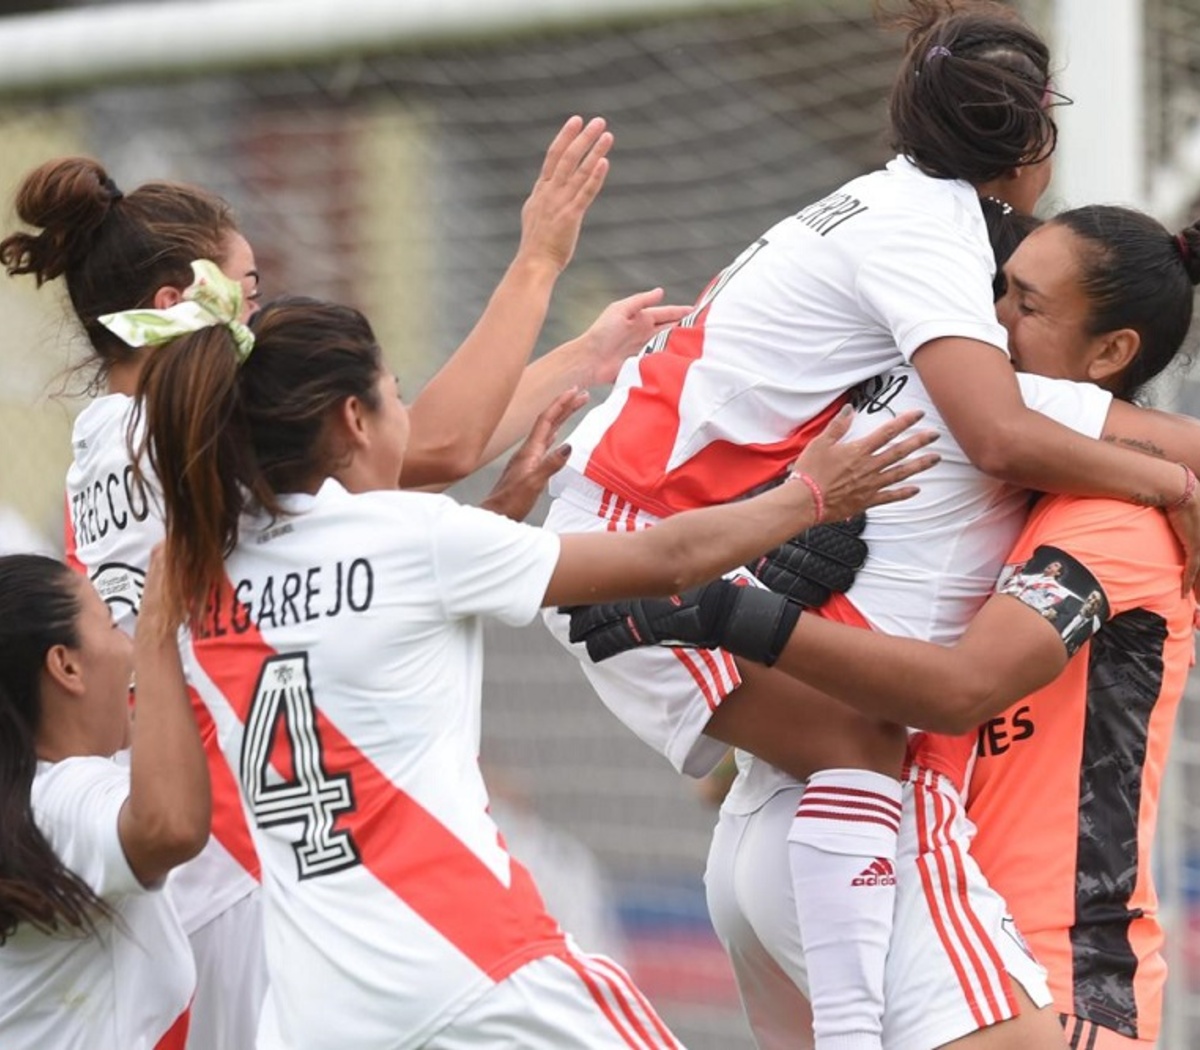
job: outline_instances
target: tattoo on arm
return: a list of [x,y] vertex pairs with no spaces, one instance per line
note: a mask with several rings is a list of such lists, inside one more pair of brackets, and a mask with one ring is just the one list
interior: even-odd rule
[[1130,448],[1160,458],[1166,458],[1166,450],[1149,440],[1109,435],[1102,440]]

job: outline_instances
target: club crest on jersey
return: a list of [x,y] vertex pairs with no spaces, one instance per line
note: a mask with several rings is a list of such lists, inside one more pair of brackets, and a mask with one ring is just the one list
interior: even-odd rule
[[1007,915],[1002,919],[1001,926],[1002,930],[1006,934],[1014,941],[1024,954],[1032,960],[1037,961],[1027,942],[1016,926],[1013,918]]
[[886,857],[878,857],[857,876],[852,878],[851,887],[876,886],[894,886],[896,882],[894,863]]

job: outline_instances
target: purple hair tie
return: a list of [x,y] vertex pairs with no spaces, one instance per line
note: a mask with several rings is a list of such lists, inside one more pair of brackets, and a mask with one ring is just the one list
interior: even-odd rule
[[927,62],[936,57],[952,57],[952,53],[950,49],[942,45],[935,45],[928,50],[925,57],[925,61]]
[[1193,256],[1193,252],[1191,246],[1183,232],[1175,235],[1175,241],[1180,255],[1185,265],[1191,263]]

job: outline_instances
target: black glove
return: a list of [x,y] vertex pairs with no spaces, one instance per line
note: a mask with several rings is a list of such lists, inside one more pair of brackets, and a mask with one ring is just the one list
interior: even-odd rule
[[866,522],[865,515],[861,514],[846,521],[813,526],[787,542],[748,564],[747,568],[772,591],[790,598],[807,608],[814,608],[824,604],[833,593],[843,593],[849,589],[868,554],[867,544],[860,537]]
[[801,606],[782,596],[752,585],[741,585],[722,579],[668,598],[650,599],[563,608],[559,610],[570,615],[570,642],[585,642],[589,656],[595,663],[635,648],[658,644],[710,649],[719,648],[770,667],[781,653],[802,611]]

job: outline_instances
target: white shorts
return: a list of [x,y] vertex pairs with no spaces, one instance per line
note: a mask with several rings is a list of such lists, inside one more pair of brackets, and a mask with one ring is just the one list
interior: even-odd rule
[[425,1050],[491,1050],[498,1047],[519,1047],[525,1050],[683,1050],[681,1046],[621,966],[604,957],[572,951],[567,957],[550,956],[528,963],[471,1004],[424,1044]]
[[968,850],[975,830],[952,783],[941,774],[915,767],[903,783],[901,828],[897,857],[897,900],[885,987],[884,1045],[889,1050],[928,1050],[1019,1014],[1009,978],[1016,981],[1039,1009],[1052,1003],[1044,968],[1036,961],[1018,931],[1002,897],[990,887]]
[[[703,736],[703,731],[719,703],[742,683],[732,656],[724,651],[648,647],[619,655],[596,665],[589,660],[585,646],[568,642],[569,618],[548,607],[542,616],[554,637],[578,658],[584,672],[599,697],[618,719],[681,772],[697,778],[708,774],[726,753],[727,745]],[[606,489],[580,478],[566,493],[552,502],[544,527],[558,533],[579,533],[610,530],[632,531],[653,525],[658,519],[636,509]]]
[[[989,886],[967,850],[974,831],[950,782],[936,774],[918,769],[903,786],[903,812],[898,848],[895,918],[885,977],[884,1050],[929,1050],[1016,1015],[1008,978],[1016,980],[1038,1007],[1052,1002],[1043,969],[1030,955],[1007,912],[1003,899]],[[749,1020],[761,1049],[810,1046],[797,1040],[811,1037],[811,1021],[803,1018],[794,991],[780,982],[781,974],[806,993],[807,973],[800,942],[786,840],[804,785],[796,784],[777,793],[752,814],[722,811],[712,843],[706,875],[708,902],[714,927],[729,953]]]
[[803,786],[777,792],[752,814],[737,814],[722,809],[712,840],[704,879],[711,923],[729,956],[744,1009],[759,1050],[813,1050],[812,1016],[807,994],[807,968],[800,941],[793,887],[787,852],[787,838]]
[[187,1042],[188,1050],[240,1050],[254,1046],[267,984],[261,891],[255,890],[189,936],[195,960],[197,981]]

